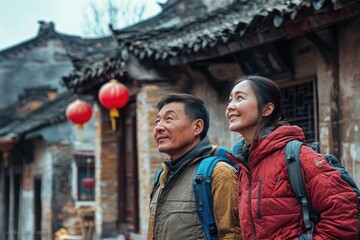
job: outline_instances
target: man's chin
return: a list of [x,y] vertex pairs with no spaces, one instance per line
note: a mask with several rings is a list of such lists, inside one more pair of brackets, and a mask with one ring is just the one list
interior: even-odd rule
[[167,153],[167,148],[163,146],[158,146],[158,151],[162,153]]

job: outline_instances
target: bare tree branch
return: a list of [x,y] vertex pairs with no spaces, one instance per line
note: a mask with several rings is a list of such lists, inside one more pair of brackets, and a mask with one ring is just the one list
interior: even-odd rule
[[111,33],[108,27],[110,24],[116,29],[122,28],[136,23],[144,19],[144,14],[146,7],[144,1],[141,1],[140,5],[135,3],[135,1],[127,0],[116,1],[114,0],[106,0],[106,6],[99,6],[95,4],[94,0],[90,1],[90,12],[84,16],[85,30],[85,34],[88,36],[92,36],[97,37],[106,35]]

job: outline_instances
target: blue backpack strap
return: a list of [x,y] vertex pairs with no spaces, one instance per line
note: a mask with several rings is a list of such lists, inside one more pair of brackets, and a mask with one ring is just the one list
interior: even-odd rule
[[232,149],[233,152],[236,153],[241,153],[243,151],[243,147],[245,143],[245,141],[246,140],[242,139],[238,141],[237,141],[234,145]]
[[222,160],[226,162],[235,168],[235,169],[239,169],[238,168],[237,164],[233,162],[227,157],[226,153],[231,153],[233,152],[229,149],[225,147],[221,146],[220,145],[217,149],[216,156],[218,156],[219,157],[224,159]]
[[[223,161],[233,165],[233,163],[227,158],[220,156],[211,156],[202,160],[199,165],[197,169],[193,183],[196,202],[197,211],[200,219],[202,223],[205,234],[207,240],[214,240],[218,239],[218,231],[213,212],[213,201],[211,185],[212,177],[212,173],[215,166],[218,162]],[[225,153],[225,149],[218,149],[224,153]]]
[[285,157],[288,169],[291,188],[296,198],[300,201],[303,213],[303,218],[306,230],[306,234],[302,235],[302,237],[308,239],[312,239],[313,232],[314,228],[314,224],[311,222],[310,217],[311,204],[307,195],[304,184],[302,175],[300,157],[300,149],[303,143],[297,140],[292,140],[287,143],[285,147]]

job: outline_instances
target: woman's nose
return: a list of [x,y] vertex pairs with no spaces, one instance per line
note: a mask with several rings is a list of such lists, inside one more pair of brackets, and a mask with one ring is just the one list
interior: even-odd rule
[[227,110],[231,110],[235,109],[235,102],[232,101],[228,103]]

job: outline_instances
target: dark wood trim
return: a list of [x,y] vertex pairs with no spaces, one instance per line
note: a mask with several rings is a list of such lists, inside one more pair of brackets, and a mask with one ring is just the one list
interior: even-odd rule
[[[132,142],[133,162],[133,172],[132,177],[133,175],[134,191],[133,189],[134,201],[133,205],[134,207],[134,222],[135,232],[139,233],[140,231],[140,220],[139,213],[140,215],[139,208],[139,194],[138,173],[138,164],[137,143],[137,124],[136,113],[132,119]],[[134,109],[136,110],[135,106]]]
[[326,28],[339,22],[348,19],[358,16],[360,13],[360,4],[356,3],[347,6],[336,11],[329,8],[325,9],[320,12],[315,12],[315,10],[308,14],[300,15],[293,20],[285,20],[281,28],[277,28],[269,23],[268,27],[262,27],[263,31],[257,28],[245,33],[244,36],[232,36],[233,40],[231,42],[219,44],[213,48],[204,49],[202,52],[181,56],[177,56],[169,59],[170,66],[171,65],[185,64],[190,62],[201,61],[225,55],[234,52],[258,46],[266,43],[275,41],[284,38],[291,39],[305,34],[314,31]]
[[119,137],[118,141],[119,145],[118,162],[118,198],[118,225],[121,226],[125,223],[126,223],[126,201],[127,197],[126,190],[126,160],[125,162],[126,156],[126,139],[125,135],[126,133],[125,129],[126,125],[124,110],[125,109],[120,109],[120,117],[118,121],[117,122],[117,128],[119,132]]
[[204,75],[212,89],[217,92],[219,98],[220,98],[224,99],[230,91],[230,86],[228,81],[217,81],[213,76],[208,69],[208,66],[204,66],[192,65],[191,68],[195,71],[201,72]]
[[276,81],[280,88],[286,88],[291,87],[302,84],[314,81],[314,78],[316,78],[316,76],[311,76],[307,77],[298,79],[294,79],[288,78],[277,81]]
[[312,32],[305,35],[307,39],[309,39],[318,49],[325,62],[328,64],[330,64],[331,59],[333,59],[333,51],[330,46],[327,45],[319,36],[316,32]]

